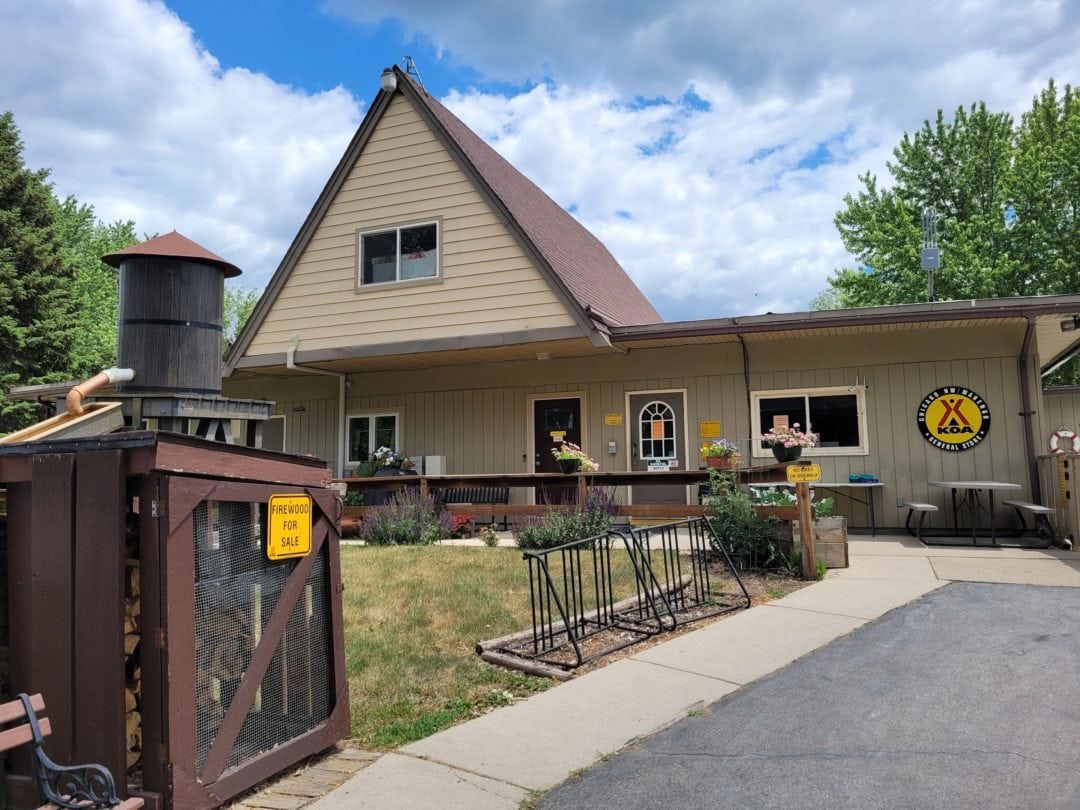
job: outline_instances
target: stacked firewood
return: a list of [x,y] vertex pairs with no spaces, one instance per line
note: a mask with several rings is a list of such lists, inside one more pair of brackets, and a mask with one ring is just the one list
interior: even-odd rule
[[138,554],[137,538],[133,545],[130,535],[125,570],[124,619],[124,645],[126,676],[126,745],[128,774],[132,775],[140,771],[142,744],[140,638],[140,575],[139,560],[134,556]]

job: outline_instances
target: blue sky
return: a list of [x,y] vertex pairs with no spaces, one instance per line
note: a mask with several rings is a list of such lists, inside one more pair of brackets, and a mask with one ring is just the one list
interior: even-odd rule
[[380,69],[412,54],[428,89],[601,239],[668,320],[804,309],[834,269],[854,264],[839,242],[832,219],[865,170],[883,176],[892,147],[937,111],[982,101],[1019,116],[1051,76],[1061,84],[1080,82],[1080,4],[1066,0],[934,2],[760,0],[748,2],[618,0],[445,3],[441,0],[233,0],[224,3],[189,0],[0,0],[0,109],[11,109],[22,132],[28,165],[51,168],[56,190],[93,205],[103,220],[133,219],[141,234],[179,230],[243,268],[242,283],[260,289],[270,277],[377,92]]

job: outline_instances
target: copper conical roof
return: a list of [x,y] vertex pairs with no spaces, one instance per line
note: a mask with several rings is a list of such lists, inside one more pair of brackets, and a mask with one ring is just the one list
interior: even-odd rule
[[221,267],[226,278],[239,276],[242,270],[174,230],[167,234],[153,238],[143,242],[101,257],[104,262],[117,268],[125,259],[142,256],[188,259]]

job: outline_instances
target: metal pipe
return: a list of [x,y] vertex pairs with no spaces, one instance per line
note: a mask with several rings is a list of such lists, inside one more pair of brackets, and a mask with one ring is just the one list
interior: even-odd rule
[[69,415],[76,416],[86,412],[82,402],[86,396],[108,384],[131,381],[135,376],[135,370],[128,368],[120,368],[112,367],[103,371],[82,383],[78,384],[69,391],[66,398],[66,410]]
[[339,380],[337,429],[339,439],[337,443],[336,454],[335,474],[339,477],[343,477],[346,458],[345,412],[346,406],[346,373],[298,365],[294,362],[295,354],[298,348],[300,340],[298,335],[293,335],[292,342],[286,354],[286,366],[289,370],[312,374],[335,377]]

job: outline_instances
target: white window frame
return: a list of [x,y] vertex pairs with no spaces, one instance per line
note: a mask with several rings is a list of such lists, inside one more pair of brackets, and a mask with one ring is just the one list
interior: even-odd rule
[[[368,411],[353,411],[346,414],[344,429],[345,433],[345,469],[356,469],[362,462],[350,459],[349,455],[351,451],[350,442],[350,423],[352,419],[366,418],[370,420],[371,428],[369,434],[374,439],[374,421],[377,417],[390,416],[395,417],[395,445],[391,449],[398,452],[403,445],[402,435],[403,417],[401,412],[396,410],[372,410]],[[369,452],[374,452],[378,447],[371,447]]]
[[[356,284],[358,290],[382,288],[405,284],[418,284],[429,283],[441,279],[441,261],[442,255],[441,244],[442,230],[441,219],[435,219],[389,225],[357,231],[356,242],[357,265]],[[418,228],[430,225],[436,227],[435,248],[435,275],[404,279],[400,276],[402,271],[401,232],[405,229]],[[364,256],[363,251],[364,237],[392,232],[396,235],[396,254],[395,279],[391,281],[365,283],[363,279]]]
[[[806,452],[811,456],[848,456],[869,455],[869,448],[866,412],[866,393],[865,386],[838,386],[815,388],[801,388],[751,391],[751,429],[752,433],[751,450],[753,458],[765,458],[772,457],[772,450],[767,447],[761,447],[759,436],[770,428],[761,426],[760,400],[765,399],[802,396],[806,401],[806,412],[809,419],[809,398],[815,396],[856,395],[856,401],[860,445],[856,447],[815,447]],[[814,430],[813,425],[801,425],[802,430]]]
[[[662,400],[658,399],[649,402],[639,409],[637,414],[633,416],[635,420],[640,459],[644,461],[657,460],[678,459],[680,454],[677,442],[678,436],[678,430],[675,411],[670,404]],[[666,423],[670,421],[674,435],[670,438],[672,451],[670,455],[645,455],[643,450],[646,438],[642,433],[643,429],[641,417],[645,410],[655,406],[660,406],[670,413],[670,418],[663,418],[662,421]],[[668,440],[664,438],[658,440],[649,438],[650,446],[659,440],[662,447]]]

